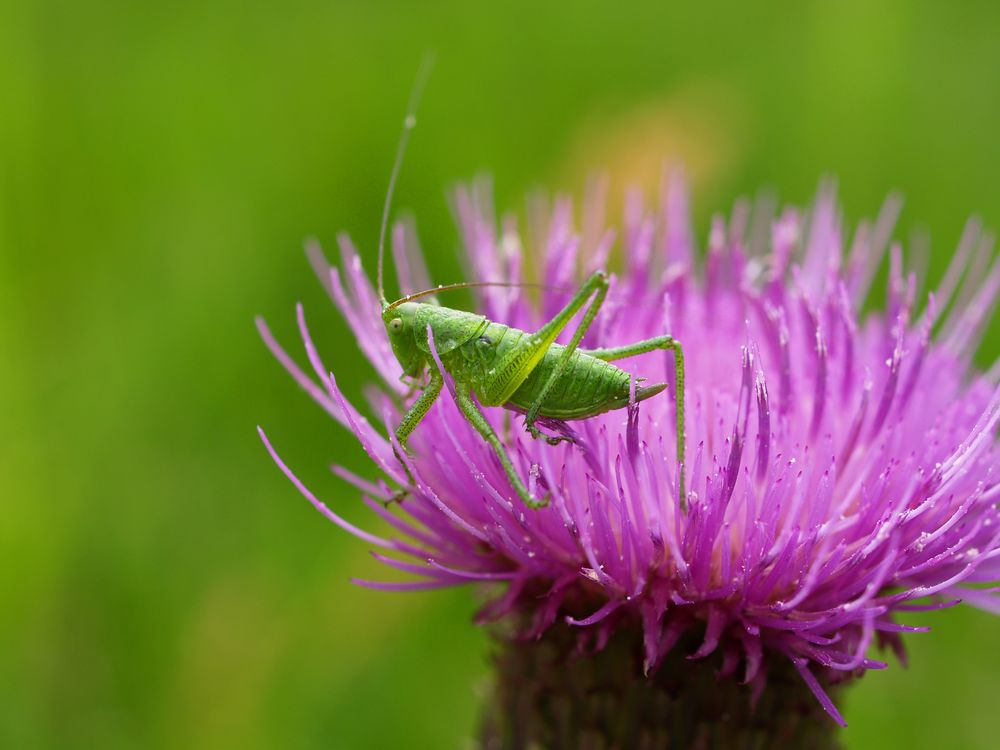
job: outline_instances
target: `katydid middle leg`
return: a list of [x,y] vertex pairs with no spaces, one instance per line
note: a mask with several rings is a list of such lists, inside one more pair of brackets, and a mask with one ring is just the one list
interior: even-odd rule
[[470,387],[462,384],[456,384],[456,399],[460,409],[467,420],[494,449],[511,484],[524,503],[531,508],[541,508],[548,504],[547,496],[540,500],[531,495],[518,474],[505,448],[491,426],[470,396]]

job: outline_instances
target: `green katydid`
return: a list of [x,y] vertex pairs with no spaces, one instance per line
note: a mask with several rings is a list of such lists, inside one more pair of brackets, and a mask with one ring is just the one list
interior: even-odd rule
[[[607,273],[599,270],[589,277],[561,311],[533,333],[488,320],[482,315],[419,302],[422,298],[452,289],[495,285],[489,282],[453,284],[412,294],[391,303],[385,298],[383,272],[384,246],[393,190],[410,132],[415,124],[415,103],[423,75],[414,90],[398,147],[383,211],[378,251],[378,291],[386,332],[397,360],[411,382],[420,383],[428,376],[420,394],[395,429],[395,437],[402,448],[441,393],[444,379],[432,357],[432,342],[444,370],[454,379],[457,405],[467,420],[495,451],[510,482],[525,505],[534,508],[545,506],[548,498],[534,498],[518,474],[507,450],[473,398],[473,393],[483,407],[502,406],[525,412],[525,427],[534,438],[545,438],[551,445],[570,438],[545,436],[536,426],[537,419],[578,420],[628,406],[631,400],[643,401],[665,390],[667,383],[636,387],[633,394],[630,374],[610,362],[658,350],[672,350],[674,359],[676,398],[676,452],[679,474],[680,507],[686,508],[684,469],[685,452],[684,417],[684,362],[681,344],[669,334],[613,348],[585,350],[578,346],[605,300],[609,284]],[[554,342],[579,311],[585,308],[582,319],[566,346]]]

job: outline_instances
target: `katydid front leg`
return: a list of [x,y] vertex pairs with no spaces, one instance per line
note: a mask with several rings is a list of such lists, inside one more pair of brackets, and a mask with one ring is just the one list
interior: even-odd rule
[[404,374],[399,379],[407,388],[406,392],[402,397],[404,401],[413,396],[417,391],[421,389],[421,383],[420,379],[415,377]]
[[581,321],[552,371],[526,414],[525,426],[534,438],[544,437],[549,443],[553,445],[570,438],[544,436],[535,426],[538,414],[548,393],[563,373],[577,347],[600,309],[607,294],[609,282],[606,274],[602,271],[597,271],[588,279],[577,293],[555,317],[539,330],[536,335],[553,341],[592,296],[593,300],[587,308]]
[[686,511],[687,504],[685,478],[685,371],[683,350],[680,343],[670,335],[664,335],[623,346],[582,351],[590,356],[607,361],[612,361],[631,357],[657,350],[670,350],[674,352],[676,419],[676,452],[679,469],[679,490],[681,511]]
[[[533,496],[524,485],[503,445],[483,415],[469,395],[470,389],[467,385],[456,383],[456,393],[458,406],[468,421],[494,449],[514,489],[525,504],[532,508],[541,508],[548,504],[548,498],[538,499]],[[439,371],[432,369],[429,383],[420,396],[403,418],[395,432],[398,443],[405,451],[407,439],[427,413],[440,394],[443,386],[443,377]],[[404,469],[411,483],[415,481],[408,467],[397,452],[397,458]],[[408,494],[408,490],[401,490],[392,497],[394,501],[401,500]]]
[[443,387],[443,376],[436,368],[430,371],[430,379],[428,384],[424,389],[421,394],[404,416],[395,431],[395,435],[401,447],[405,449],[407,440],[417,426],[422,420],[438,397]]
[[[440,394],[443,386],[443,376],[435,369],[430,372],[429,383],[402,419],[395,431],[395,435],[400,448],[406,451],[408,438],[427,413]],[[406,473],[410,484],[414,483],[414,478],[410,470],[394,446],[393,450],[396,457]],[[394,494],[390,502],[394,501],[399,502],[410,492],[405,489],[401,489]]]

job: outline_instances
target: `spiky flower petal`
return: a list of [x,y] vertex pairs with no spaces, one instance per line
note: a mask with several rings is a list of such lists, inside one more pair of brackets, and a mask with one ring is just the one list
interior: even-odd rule
[[[997,597],[971,585],[1000,579],[1000,535],[997,426],[1000,415],[999,368],[983,376],[970,363],[1000,291],[1000,267],[978,225],[970,224],[939,288],[922,297],[918,275],[905,272],[902,250],[890,241],[899,202],[890,198],[875,222],[858,224],[849,241],[830,186],[824,186],[807,214],[789,208],[774,219],[739,204],[729,221],[713,220],[704,263],[698,263],[682,183],[673,178],[654,211],[630,195],[621,234],[603,227],[604,205],[598,189],[585,203],[582,230],[575,229],[571,202],[559,199],[550,212],[536,211],[528,249],[512,218],[496,224],[486,183],[458,192],[456,207],[472,279],[511,281],[542,278],[554,287],[572,288],[584,274],[608,264],[616,246],[624,253],[605,305],[583,346],[615,346],[670,332],[684,344],[687,362],[688,508],[679,501],[672,398],[665,394],[628,409],[560,426],[575,442],[554,447],[531,439],[511,412],[486,410],[525,478],[552,495],[544,510],[528,510],[516,499],[496,457],[445,393],[411,438],[412,493],[388,511],[393,489],[337,470],[399,534],[387,540],[355,528],[314,497],[264,441],[282,470],[327,518],[377,548],[385,565],[415,576],[406,582],[358,582],[399,592],[477,582],[501,583],[480,618],[515,620],[523,637],[539,637],[559,619],[578,627],[581,642],[598,648],[627,623],[641,623],[645,669],[652,672],[681,637],[700,634],[695,659],[722,649],[725,669],[762,690],[767,664],[788,659],[831,716],[843,722],[820,682],[886,665],[868,655],[875,640],[901,650],[900,633],[925,629],[910,624],[912,612],[951,606],[961,600],[1000,613]],[[316,248],[309,250],[317,272],[384,384],[370,406],[376,425],[345,399],[312,343],[301,306],[297,316],[312,374],[298,367],[260,323],[265,342],[305,390],[356,437],[382,474],[398,486],[409,482],[388,438],[401,415],[401,371],[385,338],[375,293],[348,238],[341,236],[341,267],[330,267]],[[545,292],[536,306],[523,288],[482,290],[476,305],[488,318],[531,331],[566,303],[567,293]],[[429,285],[412,228],[403,224],[393,234],[394,260],[404,294]],[[632,372],[660,383],[672,379],[672,355],[657,353],[620,363]],[[866,315],[862,307],[888,247],[890,270],[886,309]]]

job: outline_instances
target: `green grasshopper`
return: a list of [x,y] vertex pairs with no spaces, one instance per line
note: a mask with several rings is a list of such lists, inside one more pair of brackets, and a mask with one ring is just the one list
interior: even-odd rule
[[[416,384],[430,377],[394,432],[401,449],[406,450],[407,441],[440,394],[445,381],[432,356],[431,339],[444,370],[454,379],[457,404],[463,415],[496,453],[513,488],[527,507],[538,508],[547,504],[548,496],[538,499],[531,494],[516,471],[507,450],[473,398],[473,393],[482,406],[503,406],[525,413],[525,427],[534,438],[543,438],[553,445],[572,438],[545,436],[536,425],[537,419],[580,420],[628,406],[633,397],[631,375],[610,362],[658,350],[671,350],[674,354],[676,398],[677,457],[681,509],[685,509],[684,360],[680,343],[668,334],[623,346],[585,351],[578,346],[604,302],[610,284],[606,272],[595,271],[559,313],[533,333],[488,320],[486,316],[416,301],[445,290],[495,285],[488,282],[460,283],[419,292],[389,303],[384,294],[383,265],[385,236],[393,190],[410,131],[415,126],[414,94],[405,120],[383,212],[378,252],[378,292],[387,336],[405,377]],[[634,401],[643,401],[665,390],[667,383],[635,387]],[[566,346],[555,343],[557,337],[586,305],[582,319]]]
[[[680,489],[683,507],[684,490],[684,361],[680,343],[667,334],[620,347],[586,350],[577,346],[599,310],[608,290],[608,276],[601,270],[593,274],[560,312],[536,331],[530,333],[489,320],[485,316],[415,301],[440,290],[428,290],[388,303],[381,291],[382,317],[393,351],[406,376],[419,382],[429,370],[429,380],[396,429],[395,436],[405,450],[407,440],[441,393],[444,379],[432,358],[429,328],[441,364],[454,381],[458,406],[467,420],[494,449],[514,489],[527,506],[538,509],[548,503],[532,496],[519,477],[503,444],[472,397],[473,393],[483,406],[502,406],[525,412],[525,427],[534,438],[544,437],[551,445],[571,438],[546,436],[535,426],[539,416],[560,420],[584,419],[630,405],[631,375],[610,362],[661,349],[674,351],[676,375],[677,460],[680,468]],[[567,346],[554,341],[576,314],[593,297]],[[665,390],[667,383],[635,387],[634,399],[638,403]],[[449,289],[467,285],[450,285]]]

